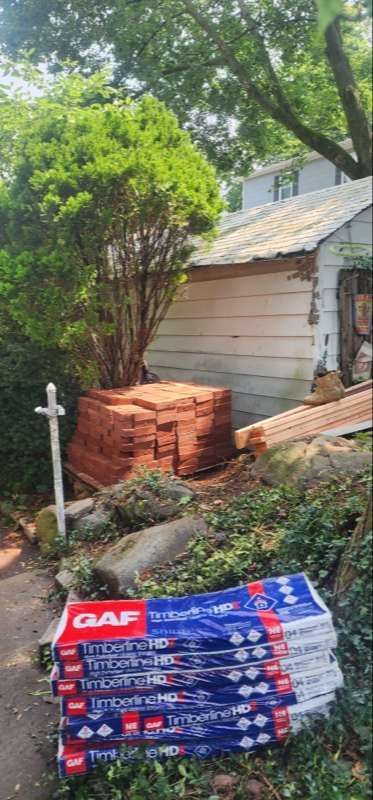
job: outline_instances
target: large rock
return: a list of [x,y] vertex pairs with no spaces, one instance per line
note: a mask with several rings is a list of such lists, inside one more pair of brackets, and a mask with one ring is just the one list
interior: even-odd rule
[[178,501],[183,500],[187,498],[191,500],[195,497],[195,492],[189,487],[183,483],[177,480],[170,480],[166,490],[168,499],[169,498],[172,500]]
[[77,520],[73,529],[74,533],[85,538],[90,538],[94,539],[99,537],[107,528],[111,521],[112,517],[111,510],[98,506],[89,513]]
[[50,551],[58,535],[56,511],[55,506],[50,506],[42,509],[37,515],[35,521],[35,529],[37,542],[43,555],[47,555]]
[[312,440],[308,439],[286,442],[271,447],[257,459],[252,471],[254,476],[271,485],[302,483],[307,486],[313,486],[321,482],[337,478],[354,477],[359,475],[370,466],[371,460],[370,454],[363,451],[359,445],[342,437],[318,436]]
[[[37,515],[35,521],[35,533],[37,541],[43,554],[47,554],[51,548],[58,535],[56,505],[51,505],[42,509]],[[86,520],[88,525],[92,522],[92,516],[94,513],[94,498],[87,498],[66,504],[65,509],[65,515],[66,529],[68,533],[79,530],[79,526]]]
[[206,533],[207,529],[205,522],[201,518],[186,517],[163,524],[154,526],[125,536],[102,557],[95,564],[94,571],[103,583],[107,585],[113,598],[124,595],[127,589],[135,585],[137,575],[148,569],[172,560],[177,556],[183,553],[189,541],[197,534]]

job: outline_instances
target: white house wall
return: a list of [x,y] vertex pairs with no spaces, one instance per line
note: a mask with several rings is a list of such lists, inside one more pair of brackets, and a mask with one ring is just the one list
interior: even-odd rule
[[275,272],[212,280],[194,281],[185,287],[160,327],[159,332],[147,355],[152,368],[162,379],[199,382],[203,384],[227,386],[233,390],[233,424],[239,426],[281,412],[297,405],[309,389],[313,374],[314,354],[313,330],[308,322],[311,300],[311,283],[290,278],[291,272]]
[[[333,186],[335,185],[336,171],[335,165],[325,159],[320,157],[307,163],[299,170],[298,185],[298,194],[303,194],[316,191]],[[251,177],[243,181],[242,192],[242,208],[245,209],[263,205],[274,201],[274,183],[275,177],[278,172],[275,168],[271,173]]]
[[342,243],[365,244],[372,246],[372,210],[368,209],[361,213],[353,220],[327,239],[319,249],[319,292],[320,296],[319,305],[320,317],[318,329],[318,351],[321,357],[326,352],[328,369],[337,369],[339,365],[339,323],[338,300],[338,285],[339,271],[349,265],[347,260],[333,252],[333,245]]

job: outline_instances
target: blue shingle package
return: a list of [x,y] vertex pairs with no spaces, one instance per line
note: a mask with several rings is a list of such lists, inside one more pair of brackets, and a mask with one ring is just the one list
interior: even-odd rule
[[[219,752],[243,751],[282,739],[314,716],[325,716],[334,697],[334,691],[344,683],[333,652],[337,643],[331,614],[306,576],[301,573],[251,583],[219,592],[185,597],[142,600],[92,601],[66,604],[51,648],[55,664],[51,677],[52,693],[61,697],[62,713],[58,762],[61,775],[76,774],[90,770],[100,761],[121,758],[180,755],[213,755]],[[255,736],[256,720],[263,723],[263,729]],[[204,754],[197,742],[203,738]]]

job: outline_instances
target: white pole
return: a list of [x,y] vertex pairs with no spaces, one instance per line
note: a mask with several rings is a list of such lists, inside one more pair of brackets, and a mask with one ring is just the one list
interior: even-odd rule
[[58,534],[66,539],[66,531],[64,503],[63,481],[61,460],[59,436],[58,416],[66,414],[64,408],[56,403],[56,388],[53,383],[49,383],[46,389],[48,401],[48,408],[43,408],[39,407],[35,409],[36,413],[41,413],[48,417],[50,433],[51,448],[54,483],[54,489],[57,519]]

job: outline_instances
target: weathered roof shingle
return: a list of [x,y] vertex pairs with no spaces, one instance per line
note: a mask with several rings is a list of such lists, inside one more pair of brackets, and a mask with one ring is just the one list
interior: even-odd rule
[[244,263],[260,259],[271,259],[315,251],[320,243],[372,204],[372,178],[365,178],[360,180],[315,192],[300,195],[289,200],[272,203],[225,215],[219,226],[219,234],[210,247],[202,246],[194,253],[190,262],[191,266],[218,265]]

